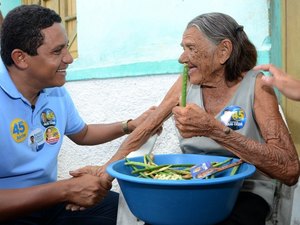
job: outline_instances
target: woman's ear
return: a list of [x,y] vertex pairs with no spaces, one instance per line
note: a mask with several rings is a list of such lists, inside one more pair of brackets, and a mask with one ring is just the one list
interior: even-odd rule
[[26,58],[27,54],[21,50],[19,49],[14,49],[11,54],[12,60],[13,60],[15,65],[19,68],[22,69],[27,68]]
[[228,39],[224,39],[224,41],[223,39],[219,45],[219,61],[221,65],[222,63],[222,65],[226,63],[226,62],[229,58],[232,52],[232,42]]

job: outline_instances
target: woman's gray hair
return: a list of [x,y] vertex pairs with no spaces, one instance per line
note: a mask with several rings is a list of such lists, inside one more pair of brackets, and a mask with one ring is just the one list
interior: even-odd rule
[[257,57],[257,52],[255,47],[250,41],[244,31],[243,26],[239,25],[233,18],[228,15],[221,13],[208,13],[198,16],[192,20],[188,23],[187,28],[194,26],[198,28],[210,41],[217,45],[224,39],[228,39],[232,42],[233,48],[230,58],[226,61],[225,66],[225,74],[226,80],[231,81],[235,80],[240,77],[242,73],[252,69],[256,65]]

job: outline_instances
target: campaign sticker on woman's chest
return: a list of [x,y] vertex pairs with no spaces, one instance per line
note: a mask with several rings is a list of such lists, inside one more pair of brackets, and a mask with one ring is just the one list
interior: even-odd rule
[[232,129],[233,130],[238,130],[244,127],[244,126],[246,122],[246,114],[244,110],[241,107],[233,105],[231,106],[229,106],[224,109],[221,114],[221,122],[226,126]]

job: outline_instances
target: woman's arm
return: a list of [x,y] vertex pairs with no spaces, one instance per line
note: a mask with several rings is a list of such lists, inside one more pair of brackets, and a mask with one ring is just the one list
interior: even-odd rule
[[156,109],[145,119],[143,123],[136,128],[124,141],[116,153],[106,164],[107,165],[112,162],[117,160],[122,159],[126,156],[131,152],[136,150],[144,144],[148,139],[151,135],[155,134],[165,120],[169,117],[172,112],[173,107],[179,104],[179,101],[181,93],[181,87],[182,77],[180,76],[170,89],[162,101]]
[[187,138],[195,136],[205,136],[214,140],[240,158],[245,161],[255,165],[261,171],[273,178],[279,180],[288,185],[292,185],[297,183],[299,175],[299,162],[298,155],[288,130],[283,120],[279,111],[277,99],[273,89],[262,84],[261,79],[257,77],[255,90],[254,111],[257,124],[266,143],[261,143],[257,142],[229,129],[199,107],[193,104],[189,104],[186,108],[178,107],[173,109],[176,125],[183,137]]
[[298,182],[299,172],[299,160],[297,152],[290,134],[279,111],[278,102],[275,94],[272,88],[265,86],[259,76],[256,80],[254,107],[255,118],[260,129],[262,136],[265,140],[265,144],[261,144],[251,140],[236,136],[237,138],[237,142],[241,142],[241,146],[228,146],[232,151],[246,161],[250,162],[256,166],[257,168],[271,177],[279,180],[288,185],[293,185]]
[[298,181],[299,173],[299,160],[297,152],[290,134],[279,111],[277,98],[272,88],[266,87],[259,76],[256,80],[256,85],[254,107],[255,117],[266,144],[258,146],[257,152],[259,152],[258,157],[254,158],[254,161],[259,169],[268,174],[272,177],[278,179],[287,184],[292,185]]

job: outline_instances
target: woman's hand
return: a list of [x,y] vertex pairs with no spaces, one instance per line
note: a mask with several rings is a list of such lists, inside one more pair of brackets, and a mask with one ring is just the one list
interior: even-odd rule
[[[157,107],[156,106],[152,106],[138,117],[135,119],[129,122],[128,126],[130,131],[132,132],[135,128],[144,122],[149,115],[157,109]],[[161,125],[157,130],[157,132],[156,132],[158,135],[161,134],[163,128],[162,127]]]
[[215,118],[207,113],[201,108],[195,104],[187,104],[186,107],[182,107],[178,106],[173,108],[173,113],[175,121],[176,126],[178,129],[182,137],[186,138],[190,138],[196,136],[204,136],[208,137],[211,133],[215,127],[216,122]]
[[155,106],[153,106],[151,107],[135,119],[130,121],[128,124],[129,129],[131,132],[138,126],[143,123],[144,120],[158,107]]

